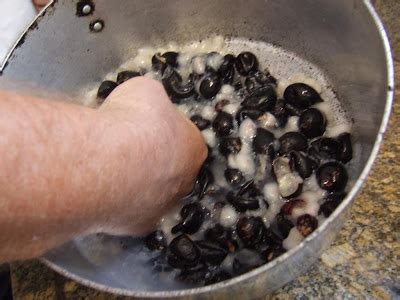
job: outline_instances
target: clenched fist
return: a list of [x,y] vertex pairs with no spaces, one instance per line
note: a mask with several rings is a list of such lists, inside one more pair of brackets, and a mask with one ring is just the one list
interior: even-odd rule
[[192,189],[197,174],[207,155],[207,148],[198,129],[178,111],[170,101],[160,83],[144,77],[129,80],[113,91],[101,108],[97,110],[76,105],[7,92],[0,92],[0,157],[0,187],[2,212],[0,216],[0,226],[2,230],[0,237],[0,262],[36,257],[76,237],[101,232],[120,235],[142,235],[153,229],[163,214]]
[[[112,118],[117,123],[122,123],[126,130],[132,134],[128,156],[136,153],[142,157],[136,169],[128,169],[124,171],[133,179],[131,193],[124,197],[120,212],[116,213],[115,222],[121,224],[112,224],[115,228],[115,233],[143,233],[154,227],[156,223],[177,200],[190,192],[192,188],[197,174],[207,155],[207,148],[200,132],[171,102],[161,84],[154,80],[143,77],[128,80],[114,91],[100,108],[100,113],[104,114],[104,118]],[[135,187],[138,177],[143,177],[138,191]],[[110,199],[111,205],[115,205],[114,200]]]

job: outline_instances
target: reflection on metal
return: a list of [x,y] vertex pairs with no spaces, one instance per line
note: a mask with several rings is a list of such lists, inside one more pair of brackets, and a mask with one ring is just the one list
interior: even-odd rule
[[101,32],[103,30],[104,26],[104,21],[99,19],[100,20],[96,20],[91,23],[90,24],[90,30],[93,32]]

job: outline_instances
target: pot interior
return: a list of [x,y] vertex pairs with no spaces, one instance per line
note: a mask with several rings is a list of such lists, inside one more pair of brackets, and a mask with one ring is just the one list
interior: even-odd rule
[[[352,164],[351,176],[355,184],[370,156],[384,116],[389,79],[385,50],[380,33],[365,3],[357,0],[331,0],[309,1],[287,0],[273,1],[251,0],[244,1],[236,0],[168,0],[135,0],[95,0],[95,13],[90,17],[76,17],[76,0],[59,0],[47,9],[37,20],[14,51],[3,71],[0,84],[5,86],[7,82],[19,82],[63,94],[75,99],[80,103],[84,102],[84,90],[99,83],[109,73],[136,54],[137,49],[146,46],[160,47],[172,41],[180,43],[203,39],[216,34],[235,39],[242,38],[264,42],[294,54],[305,63],[302,68],[299,64],[292,70],[283,59],[280,63],[274,53],[264,58],[267,62],[271,58],[271,65],[286,67],[285,74],[314,66],[314,70],[323,72],[327,80],[327,85],[332,85],[337,97],[354,123],[353,129],[357,140],[356,150],[357,160]],[[46,258],[56,268],[83,279],[89,284],[123,290],[127,293],[166,291],[187,288],[182,286],[154,284],[151,273],[145,267],[141,268],[140,242],[130,238],[95,238],[76,241],[52,252]],[[291,267],[289,265],[277,269],[262,292],[267,292],[277,288],[296,276],[296,272],[283,273]],[[103,19],[105,26],[100,33],[90,32],[89,23],[96,19]],[[120,243],[131,245],[135,251],[120,252]],[[321,245],[314,245],[315,249],[323,249],[328,246],[330,239],[320,240]],[[322,250],[303,254],[315,259]],[[309,266],[311,259],[305,259],[302,270]],[[284,260],[280,264],[290,264]]]

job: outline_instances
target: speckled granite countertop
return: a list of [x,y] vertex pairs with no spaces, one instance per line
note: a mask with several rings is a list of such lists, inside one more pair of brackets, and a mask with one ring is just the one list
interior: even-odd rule
[[[333,245],[323,254],[320,260],[303,275],[274,294],[273,299],[341,298],[352,299],[360,298],[385,299],[391,299],[400,298],[400,189],[398,183],[400,176],[400,165],[398,161],[400,150],[400,43],[399,39],[400,25],[400,1],[396,0],[373,0],[382,17],[391,36],[396,62],[396,80],[397,86],[393,111],[388,131],[376,163],[361,193],[357,198],[353,207],[351,217],[345,224],[340,234]],[[12,265],[12,280],[14,299],[128,299],[123,297],[117,297],[84,287],[57,274],[36,260]]]

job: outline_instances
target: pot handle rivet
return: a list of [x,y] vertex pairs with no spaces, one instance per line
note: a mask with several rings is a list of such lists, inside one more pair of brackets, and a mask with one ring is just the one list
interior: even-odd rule
[[90,23],[90,30],[93,32],[101,32],[104,28],[104,21],[99,19],[97,20],[96,20]]

